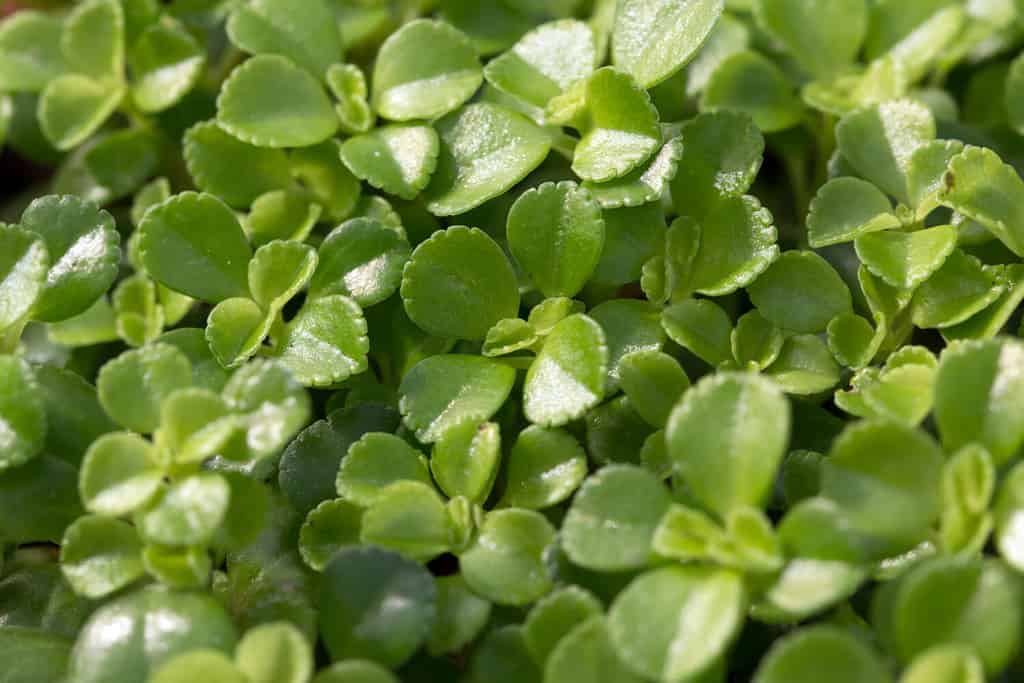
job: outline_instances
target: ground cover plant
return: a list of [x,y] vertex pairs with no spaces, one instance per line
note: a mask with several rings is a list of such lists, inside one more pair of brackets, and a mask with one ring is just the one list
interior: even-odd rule
[[1024,3],[1002,0],[93,0],[71,4],[7,2],[0,30],[0,679],[6,683],[747,683],[1008,683],[1024,679],[1024,342],[1020,341],[1024,270]]

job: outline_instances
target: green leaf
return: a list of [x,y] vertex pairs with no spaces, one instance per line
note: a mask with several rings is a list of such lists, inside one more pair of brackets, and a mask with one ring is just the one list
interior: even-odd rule
[[351,445],[338,470],[336,484],[338,494],[347,501],[365,507],[373,505],[386,487],[396,482],[408,480],[430,485],[431,481],[426,459],[400,437],[383,433],[368,433]]
[[397,667],[407,660],[426,640],[437,617],[437,591],[432,577],[426,569],[396,553],[371,547],[341,549],[325,567],[318,604],[320,634],[332,659],[367,658],[389,667]]
[[658,124],[658,115],[648,96],[629,75],[606,66],[594,73],[586,83],[586,106],[588,114],[581,139],[575,149],[572,168],[577,175],[587,181],[604,182],[625,175],[645,162],[661,146],[661,134]]
[[670,417],[667,428],[667,440],[669,451],[678,471],[694,496],[701,504],[723,516],[740,506],[762,504],[769,491],[789,440],[790,410],[783,395],[774,384],[753,374],[719,373],[702,380],[685,393]]
[[284,57],[273,55],[259,55],[248,60],[233,70],[223,85],[217,100],[217,119],[222,128],[242,141],[261,147],[305,147],[324,141],[337,132],[339,120],[322,86],[314,77]]
[[4,331],[27,318],[30,311],[46,285],[49,263],[49,259],[45,243],[36,235],[20,228],[0,225],[0,298],[0,331]]
[[66,527],[83,513],[76,488],[78,474],[73,466],[65,461],[50,455],[44,454],[23,465],[0,472],[0,536],[16,543],[46,540],[55,544],[59,543]]
[[342,51],[342,42],[335,13],[329,4],[320,0],[312,0],[299,12],[290,4],[281,0],[252,0],[234,7],[226,26],[228,37],[235,46],[253,55],[270,54],[283,56],[305,69],[316,78],[323,78],[328,67],[340,59]]
[[912,317],[914,325],[924,328],[942,328],[961,323],[993,303],[1003,292],[1005,284],[1000,277],[999,267],[984,266],[980,260],[958,248],[952,251],[940,268],[915,291],[912,303]]
[[359,541],[396,551],[409,558],[425,562],[450,549],[452,538],[451,520],[443,502],[429,482],[415,481],[398,481],[381,488],[363,514]]
[[62,23],[59,18],[28,9],[24,9],[7,17],[0,25],[0,90],[11,92],[24,91],[40,91],[49,82],[63,73],[66,67],[64,57],[60,47],[61,41]]
[[288,622],[277,622],[258,626],[249,630],[238,644],[235,657],[239,670],[243,672],[251,683],[307,683],[314,670],[313,649],[300,630]]
[[1024,468],[1016,466],[1004,477],[993,510],[995,518],[995,543],[1001,557],[1013,568],[1019,570],[1024,564],[1024,539],[1021,534],[1024,529]]
[[604,332],[594,320],[582,314],[575,314],[558,323],[552,330],[527,373],[523,390],[523,411],[527,419],[534,423],[549,427],[561,426],[580,417],[588,410],[598,404],[603,397],[608,360],[608,349]]
[[90,203],[73,196],[51,195],[34,200],[23,213],[21,219],[21,228],[40,236],[45,244],[50,266],[43,289],[33,308],[34,319],[52,322],[65,319],[84,312],[107,291],[117,276],[121,253],[119,246],[120,238],[111,215]]
[[237,427],[237,421],[232,418],[226,402],[217,394],[207,389],[197,388],[179,389],[165,398],[161,405],[160,428],[160,439],[174,452],[173,462],[180,464],[201,462],[221,449],[234,434]]
[[663,309],[662,314],[662,325],[672,340],[712,366],[718,366],[732,359],[730,338],[733,330],[732,323],[723,309],[709,299],[689,299]]
[[832,625],[818,625],[799,630],[777,641],[762,661],[754,678],[754,683],[812,683],[819,680],[822,670],[830,671],[830,677],[837,683],[891,683],[892,678],[880,657],[863,642],[852,634]]
[[108,197],[104,202],[132,194],[159,170],[160,158],[160,140],[153,132],[140,128],[120,130],[104,136],[83,151],[84,170]]
[[141,556],[142,546],[135,529],[127,523],[110,517],[83,516],[66,529],[61,545],[61,567],[63,574],[76,593],[92,599],[101,598],[133,582],[144,574]]
[[779,253],[776,243],[777,233],[771,213],[753,197],[745,195],[725,199],[715,203],[701,221],[700,246],[694,261],[690,284],[696,291],[709,296],[719,296],[733,292],[750,284],[775,260]]
[[568,19],[543,24],[528,32],[510,49],[489,62],[484,69],[484,75],[488,82],[500,90],[538,108],[544,108],[552,98],[563,93],[576,82],[589,76],[598,62],[597,47],[593,30],[583,22]]
[[68,150],[78,146],[96,131],[116,109],[122,98],[124,90],[122,85],[111,85],[77,74],[65,74],[50,81],[43,90],[38,109],[40,127],[48,141],[59,150]]
[[375,124],[375,116],[367,100],[368,93],[365,76],[360,68],[353,64],[333,64],[327,69],[326,78],[328,86],[338,103],[335,108],[341,123],[342,132],[350,134],[367,133]]
[[679,138],[673,138],[665,143],[658,152],[644,164],[623,176],[604,183],[594,183],[586,180],[582,186],[588,191],[602,208],[606,209],[627,206],[637,206],[658,200],[663,196],[670,181],[675,177],[679,160],[683,153],[683,145]]
[[107,414],[124,427],[140,433],[151,433],[158,428],[161,402],[175,390],[191,386],[191,366],[186,356],[173,346],[158,343],[124,353],[104,365],[97,378],[97,386],[100,402]]
[[[639,575],[618,596],[609,611],[608,624],[612,642],[620,657],[631,669],[647,678],[676,683],[684,680],[706,669],[722,654],[742,625],[745,609],[745,596],[741,577],[730,570],[702,567],[667,567]],[[636,638],[638,629],[643,629],[646,638]]]
[[360,531],[364,508],[339,498],[324,501],[309,512],[300,530],[298,542],[298,549],[305,563],[315,571],[322,571],[330,559],[343,547],[358,544],[360,539]]
[[953,226],[939,226],[911,233],[892,231],[858,236],[855,243],[857,254],[861,261],[872,273],[886,281],[889,285],[902,289],[913,289],[937,271],[956,246],[957,232]]
[[909,198],[916,210],[917,219],[923,219],[939,204],[941,195],[944,190],[944,180],[950,161],[963,151],[964,144],[956,140],[935,140],[926,143],[917,148],[911,156],[907,173],[907,179]]
[[[914,567],[896,589],[891,625],[896,653],[905,663],[936,644],[959,643],[973,648],[981,660],[988,675],[992,676],[1003,670],[1016,653],[1020,638],[1018,591],[1014,576],[998,561],[942,557],[930,559]],[[944,597],[936,606],[934,599],[937,594]]]
[[541,599],[532,607],[523,624],[523,635],[526,646],[538,666],[543,666],[562,638],[574,630],[578,625],[602,614],[603,608],[599,600],[589,592],[577,585],[569,585],[558,589]]
[[836,137],[839,151],[847,162],[862,176],[890,195],[908,203],[907,177],[913,153],[920,147],[935,138],[935,121],[929,110],[919,103],[909,100],[896,100],[856,110],[845,116],[836,127]]
[[572,297],[582,289],[598,264],[604,244],[604,224],[600,208],[587,192],[568,180],[558,183],[544,183],[521,194],[509,210],[506,229],[509,248],[513,256],[545,297]]
[[443,118],[435,124],[441,140],[441,148],[436,170],[426,191],[427,209],[436,216],[448,216],[462,214],[504,193],[534,170],[546,157],[551,145],[549,135],[523,115],[492,104],[480,102],[468,105]]
[[69,347],[85,346],[118,340],[119,336],[117,329],[117,316],[110,303],[106,297],[101,297],[89,309],[78,315],[63,321],[47,324],[47,337],[53,342]]
[[831,389],[840,381],[840,371],[826,342],[816,335],[798,334],[786,339],[775,361],[765,369],[765,373],[784,391],[791,394],[804,395],[814,394]]
[[9,662],[18,662],[18,666],[4,673],[8,676],[8,683],[54,683],[65,680],[69,652],[72,645],[62,638],[33,629],[14,626],[5,626],[0,632],[0,657]]
[[163,330],[165,324],[164,311],[157,303],[157,284],[145,276],[137,274],[121,281],[114,290],[112,298],[114,312],[116,316],[115,325],[118,336],[131,346],[140,346],[155,339]]
[[626,0],[617,6],[611,42],[612,62],[619,68],[631,74],[642,87],[649,88],[667,79],[689,62],[705,42],[722,13],[723,5],[722,0],[687,0],[683,2],[672,2],[668,0]]
[[[31,372],[37,383],[46,413],[46,452],[75,464],[80,463],[85,450],[102,434],[115,430],[116,426],[107,416],[100,405],[95,387],[72,371],[49,366],[35,366]],[[19,403],[30,403],[25,393],[18,396]]]
[[221,365],[226,368],[238,367],[259,350],[275,319],[274,311],[266,311],[251,299],[244,297],[236,297],[221,301],[212,310],[207,320],[205,335],[211,351]]
[[939,199],[942,203],[985,227],[1017,255],[1024,255],[1024,234],[1019,226],[1024,209],[1024,182],[1013,167],[1002,162],[994,152],[985,148],[968,147],[950,161],[939,192]]
[[193,589],[205,587],[209,584],[212,565],[209,553],[205,547],[193,546],[179,548],[148,543],[143,550],[142,557],[143,563],[148,574],[167,587],[181,589]]
[[430,460],[430,469],[439,488],[450,498],[463,496],[472,502],[482,504],[489,495],[497,475],[502,453],[499,426],[490,422],[479,423],[470,420],[453,428],[434,444]]
[[140,535],[149,542],[172,546],[202,545],[209,542],[225,517],[230,497],[230,489],[224,478],[214,473],[204,473],[190,476],[175,483],[165,490],[149,509],[138,518],[138,527]]
[[[821,2],[817,0],[760,0],[754,4],[755,12],[759,25],[784,46],[796,59],[807,72],[824,77],[832,76],[845,70],[856,58],[868,29],[869,7],[861,0],[843,0],[839,2]],[[812,15],[815,21],[807,21]]]
[[827,326],[828,346],[836,360],[843,366],[858,370],[869,364],[878,351],[878,346],[882,340],[868,321],[862,317],[851,312],[838,315]]
[[47,431],[47,415],[41,392],[32,371],[26,362],[16,356],[0,356],[0,472],[9,468],[22,465],[38,455],[44,447]]
[[755,52],[744,50],[731,55],[722,61],[713,72],[700,101],[701,111],[731,110],[748,114],[762,132],[769,133],[785,130],[799,123],[803,114],[803,106],[786,76],[773,62]]
[[165,110],[175,105],[195,87],[202,75],[206,62],[205,54],[197,41],[182,25],[175,22],[153,24],[143,31],[132,47],[129,60],[133,77],[131,92],[134,103],[142,112],[156,112]]
[[611,465],[603,468],[588,478],[574,498],[562,525],[561,538],[563,548],[573,563],[591,570],[607,572],[636,569],[646,566],[651,552],[651,541],[662,516],[670,503],[669,493],[660,480],[644,469],[629,465]]
[[228,206],[211,194],[186,192],[174,196],[147,211],[139,228],[141,235],[139,248],[142,260],[148,273],[167,287],[204,301],[214,303],[233,297],[249,296],[247,267],[252,253],[241,226]]
[[[79,683],[104,683],[108,681],[143,681],[168,659],[184,652],[208,648],[222,652],[233,651],[236,639],[235,628],[225,610],[211,597],[201,594],[169,591],[151,588],[132,593],[100,607],[83,626],[71,655],[68,678]],[[151,623],[155,614],[163,615],[164,628],[154,629]]]
[[312,201],[309,194],[295,189],[288,190],[273,190],[262,195],[253,200],[249,214],[245,222],[246,231],[255,246],[262,246],[276,239],[299,242],[303,242],[309,235],[320,218],[323,210],[321,205]]
[[771,365],[778,357],[782,350],[785,340],[783,332],[755,309],[747,312],[738,319],[730,335],[730,344],[733,357],[740,367],[752,367],[758,370],[762,370]]
[[115,0],[89,0],[76,6],[66,20],[61,40],[61,46],[68,64],[77,71],[99,81],[118,81],[124,78],[124,30],[125,18],[121,3]]
[[440,148],[439,138],[434,129],[426,125],[396,124],[375,129],[369,133],[348,139],[341,147],[341,158],[352,173],[380,190],[407,199],[413,199],[427,186],[436,167]]
[[864,421],[848,426],[835,441],[823,466],[821,495],[837,504],[855,533],[864,536],[872,556],[887,557],[911,548],[923,539],[940,512],[940,480],[944,457],[940,448],[927,434],[912,428],[882,421]]
[[331,139],[320,144],[302,148],[292,151],[290,157],[292,173],[303,182],[304,186],[323,207],[325,215],[330,219],[340,221],[348,217],[354,210],[360,198],[361,190],[359,179],[354,176],[341,161],[340,154],[341,143],[337,140]]
[[[382,116],[391,120],[432,119],[452,111],[472,96],[483,81],[481,66],[471,43],[462,32],[443,22],[428,20],[416,20],[407,24],[389,36],[380,47],[374,69],[372,101],[375,110]],[[443,50],[436,50],[437,45],[446,46]]]
[[[214,121],[204,121],[194,125],[184,133],[183,154],[190,175],[200,190],[215,195],[234,208],[246,208],[261,195],[287,186],[291,181],[286,154],[281,150],[254,146],[232,137]],[[245,173],[239,173],[239,169],[245,169]]]
[[469,588],[461,575],[437,577],[435,581],[438,593],[438,617],[427,644],[427,652],[433,656],[458,652],[476,638],[487,624],[492,610],[491,603],[475,595]]
[[533,509],[543,509],[569,498],[587,476],[587,462],[584,450],[572,435],[560,429],[548,429],[531,425],[520,433],[511,450],[506,469],[506,484],[499,506]]
[[962,339],[985,339],[994,337],[1005,327],[1013,313],[1024,299],[1024,266],[1017,264],[1009,264],[1002,272],[1002,279],[1005,283],[1005,290],[995,302],[963,322],[943,329],[941,333],[947,341]]
[[248,683],[248,678],[239,670],[228,656],[216,650],[197,649],[170,657],[146,679],[150,683],[187,683],[203,677],[207,677],[220,683]]
[[659,202],[650,202],[637,207],[626,207],[602,211],[605,222],[605,246],[592,278],[593,282],[608,285],[621,285],[639,280],[645,262],[663,252],[666,230],[664,211]]
[[335,663],[319,672],[313,680],[313,683],[399,683],[399,679],[388,669],[370,661],[351,659],[349,660]]
[[660,321],[657,307],[650,303],[631,299],[609,299],[591,309],[587,315],[600,325],[605,334],[605,339],[608,349],[608,368],[605,385],[605,395],[611,395],[619,386],[621,361],[624,355],[632,351],[661,349],[665,341],[665,333]]
[[545,668],[545,680],[556,681],[577,681],[581,683],[600,683],[604,681],[620,681],[624,683],[641,683],[646,680],[628,668],[615,649],[610,639],[608,626],[603,616],[596,616],[580,624],[559,641],[548,658]]
[[553,581],[544,556],[555,539],[555,530],[541,514],[530,510],[510,509],[491,512],[485,517],[474,543],[459,558],[462,574],[468,586],[477,594],[499,604],[508,605],[524,605],[535,601],[551,589]]
[[466,355],[441,355],[427,358],[416,365],[403,377],[399,390],[401,398],[399,406],[406,426],[415,432],[418,439],[425,443],[433,443],[445,437],[449,431],[469,421],[483,422],[493,416],[509,396],[515,379],[515,369],[485,358]]
[[972,442],[985,446],[997,465],[1002,465],[1014,457],[1024,442],[1024,421],[1016,407],[1024,390],[1024,383],[1017,369],[1024,353],[1024,345],[1014,339],[997,339],[993,340],[960,343],[950,347],[942,354],[935,382],[935,419],[944,445],[951,453]]
[[275,311],[279,310],[293,297],[304,288],[316,269],[318,261],[317,254],[313,248],[299,242],[276,240],[257,249],[248,265],[248,277],[249,289],[255,302],[265,309]]
[[718,197],[733,197],[741,195],[748,190],[760,168],[764,149],[764,139],[751,118],[745,114],[731,111],[718,111],[701,113],[683,125],[680,132],[683,147],[676,174],[671,185],[673,204],[680,215],[687,215],[700,219],[708,213]]
[[369,218],[354,218],[343,223],[329,233],[319,248],[319,262],[309,286],[309,296],[315,298],[335,294],[342,294],[351,297],[363,308],[372,306],[389,298],[400,287],[403,269],[410,256],[410,247],[401,234],[375,219]]
[[657,350],[641,350],[631,352],[623,356],[620,368],[622,388],[635,410],[652,426],[658,428],[664,427],[674,405],[690,385],[689,377],[680,365],[672,356]]
[[518,318],[501,319],[489,330],[482,346],[481,353],[487,357],[495,357],[509,354],[519,351],[533,349],[539,341],[540,337],[534,327],[527,322]]
[[808,240],[811,247],[818,248],[849,241],[869,233],[899,227],[900,222],[892,212],[892,207],[888,198],[872,184],[854,177],[839,177],[831,180],[821,186],[811,203],[807,218]]
[[824,331],[832,319],[838,315],[852,311],[852,299],[848,288],[840,276],[825,259],[810,251],[790,251],[783,254],[748,287],[748,292],[754,304],[764,317],[780,328],[803,333],[816,333]]
[[475,340],[484,339],[490,327],[502,319],[516,317],[519,306],[519,291],[515,274],[503,251],[488,235],[479,229],[455,226],[436,233],[416,248],[403,272],[401,294],[407,314],[421,328],[433,335]]

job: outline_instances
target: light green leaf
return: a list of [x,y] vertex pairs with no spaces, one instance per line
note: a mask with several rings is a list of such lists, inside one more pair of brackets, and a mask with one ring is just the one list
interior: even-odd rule
[[985,227],[1017,255],[1024,255],[1024,234],[1019,226],[1024,215],[1024,182],[1013,167],[1002,162],[996,154],[990,150],[976,147],[968,147],[950,161],[939,192],[939,199],[942,203]]
[[216,650],[196,649],[168,658],[147,679],[147,683],[188,683],[204,677],[223,683],[248,683],[248,678],[239,670],[228,656]]
[[731,55],[722,61],[712,74],[700,101],[701,111],[731,110],[748,114],[762,132],[770,133],[785,130],[799,123],[803,114],[803,106],[786,76],[773,62],[755,52],[744,50]]
[[274,240],[301,242],[305,241],[320,218],[323,210],[321,205],[312,201],[309,194],[295,189],[274,190],[261,195],[252,201],[251,209],[245,221],[245,229],[254,246],[262,246]]
[[338,102],[334,107],[341,123],[341,131],[352,135],[368,132],[373,126],[376,118],[367,100],[368,93],[365,76],[360,68],[353,64],[332,64],[328,69],[326,75],[327,85]]
[[126,352],[105,364],[98,375],[97,384],[100,401],[105,411],[119,423],[128,428],[141,433],[154,432],[159,423],[159,409],[163,399],[177,389],[188,387],[191,383],[191,366],[186,356],[174,347],[164,344],[154,344],[139,349]]
[[[825,77],[832,76],[846,69],[856,58],[868,29],[869,9],[864,0],[825,0],[759,0],[754,5],[756,17],[760,26],[785,47],[808,72]],[[813,16],[815,21],[807,21]]]
[[305,147],[324,141],[338,130],[339,120],[323,87],[314,77],[287,59],[276,55],[259,55],[248,60],[233,70],[223,85],[217,100],[217,119],[222,128],[244,142],[263,147]]
[[555,539],[555,530],[542,514],[530,510],[510,509],[491,512],[485,517],[474,543],[459,557],[462,574],[468,586],[477,594],[499,604],[510,605],[525,605],[538,599],[551,589],[553,581],[545,561],[545,554]]
[[758,370],[762,370],[769,366],[778,358],[785,340],[784,333],[755,309],[747,312],[738,319],[730,335],[730,342],[733,358],[740,367],[753,367]]
[[977,258],[958,248],[953,250],[939,269],[915,291],[912,303],[912,318],[915,325],[924,328],[942,328],[961,323],[993,303],[1004,291],[1005,283],[1000,276],[1000,267],[985,266]]
[[450,549],[452,541],[453,532],[450,518],[443,502],[430,483],[407,480],[390,484],[381,489],[363,514],[360,532],[360,542],[396,551],[414,560],[425,562]]
[[325,567],[318,601],[320,630],[325,646],[333,659],[368,658],[389,667],[397,667],[407,660],[426,640],[437,617],[437,591],[432,577],[426,569],[396,553],[368,546],[342,549]]
[[840,381],[840,369],[825,341],[816,335],[800,334],[786,338],[775,361],[765,369],[765,374],[769,377],[784,391],[791,394],[804,395],[814,394],[831,389]]
[[673,138],[665,143],[657,153],[647,162],[624,176],[602,183],[584,182],[582,186],[588,191],[603,209],[636,206],[659,200],[664,194],[669,183],[676,175],[678,163],[684,148],[680,138]]
[[317,254],[313,248],[299,242],[276,240],[257,249],[248,265],[248,277],[249,289],[255,302],[267,310],[278,311],[307,284],[317,266]]
[[147,211],[139,228],[141,236],[139,248],[142,260],[149,274],[167,287],[204,301],[215,303],[232,297],[249,296],[247,267],[252,253],[243,231],[232,211],[215,196],[203,193],[185,192],[174,196]]
[[803,333],[816,333],[824,331],[831,320],[838,315],[852,311],[852,300],[848,287],[839,275],[825,259],[810,251],[790,251],[783,254],[748,287],[748,292],[753,303],[764,317],[780,328]]
[[549,427],[560,426],[580,417],[603,398],[608,360],[608,347],[603,329],[592,319],[580,313],[564,319],[553,328],[540,352],[528,370],[523,390],[523,411],[527,419],[534,423]]
[[[394,120],[431,119],[451,112],[473,95],[483,81],[481,66],[471,43],[462,32],[443,22],[428,20],[416,20],[407,24],[389,36],[380,47],[374,67],[372,100],[374,108],[382,117]],[[439,45],[446,46],[442,51],[435,48]]]
[[[667,567],[642,574],[632,581],[618,596],[609,611],[608,622],[611,640],[620,657],[632,669],[645,677],[671,683],[678,683],[708,668],[725,650],[742,625],[746,601],[741,576],[729,570],[703,567]],[[636,638],[637,629],[643,629],[648,637]]]
[[505,192],[524,178],[544,160],[550,148],[550,136],[523,115],[495,105],[482,102],[468,105],[435,123],[442,142],[437,168],[426,191],[428,210],[439,217],[462,214]]
[[26,319],[31,309],[46,285],[49,261],[46,245],[37,235],[15,227],[3,225],[0,228],[0,333]]
[[572,562],[588,569],[605,572],[636,569],[646,566],[651,553],[651,542],[661,518],[671,502],[668,491],[659,479],[645,469],[629,465],[609,465],[589,477],[575,497],[564,519],[561,532],[562,547]]
[[812,247],[818,248],[849,241],[867,233],[899,227],[900,222],[892,212],[892,207],[888,198],[872,184],[854,177],[841,177],[830,180],[821,187],[811,202],[807,218],[808,242]]
[[593,30],[581,21],[567,19],[543,24],[525,34],[513,47],[488,63],[484,69],[484,75],[488,82],[500,90],[538,108],[544,108],[552,98],[564,92],[572,84],[589,76],[598,62],[597,47]]
[[957,140],[933,140],[918,147],[911,156],[907,173],[907,179],[909,199],[916,210],[917,219],[922,220],[939,204],[941,195],[944,190],[944,180],[950,161],[963,151],[965,145]]
[[43,90],[39,103],[38,116],[41,129],[49,142],[59,150],[68,150],[78,146],[97,130],[116,109],[122,98],[124,89],[120,84],[111,85],[77,74],[65,74],[50,81]]
[[61,569],[65,578],[77,594],[93,599],[101,598],[133,582],[145,573],[141,557],[142,546],[135,529],[127,523],[114,518],[89,515],[80,518],[66,530],[61,545]]
[[523,636],[529,652],[539,666],[543,666],[557,644],[577,626],[590,619],[601,615],[603,611],[601,603],[593,594],[576,585],[569,585],[558,589],[536,602],[527,615],[523,625]]
[[133,79],[131,90],[133,100],[142,112],[155,112],[165,110],[179,102],[187,93],[193,89],[201,77],[206,61],[202,48],[196,40],[182,25],[175,22],[161,23],[150,25],[139,37],[131,48],[130,63]]
[[943,337],[948,341],[963,339],[985,339],[994,337],[1004,328],[1024,298],[1024,264],[1010,264],[1000,273],[1005,284],[1005,289],[998,299],[980,312],[972,316],[963,322],[941,330]]
[[623,356],[620,368],[622,388],[634,409],[652,426],[658,428],[664,427],[674,405],[690,385],[688,376],[680,365],[672,356],[657,350],[637,350]]
[[161,405],[160,438],[174,453],[174,462],[180,464],[201,462],[219,451],[234,434],[237,427],[237,421],[231,418],[228,406],[218,394],[203,388],[189,388],[178,390],[164,399]]
[[502,454],[499,428],[497,424],[488,422],[480,423],[471,420],[453,428],[441,439],[435,443],[431,454],[430,469],[439,488],[450,498],[463,496],[472,502],[481,504],[487,499],[496,478]]
[[925,106],[910,100],[896,100],[859,109],[843,117],[835,129],[839,153],[862,176],[890,195],[904,202],[909,202],[907,178],[913,154],[918,148],[934,139],[936,133],[934,117]]
[[[722,515],[740,506],[763,504],[789,440],[790,409],[783,395],[774,384],[755,375],[731,373],[718,373],[702,380],[685,393],[670,417],[667,428],[667,440],[669,451],[678,471],[694,496],[704,506]],[[734,420],[735,416],[743,416],[744,420]]]
[[754,678],[754,683],[812,683],[819,680],[822,670],[828,670],[835,683],[891,683],[892,678],[880,657],[857,637],[835,626],[819,625],[799,630],[777,641],[762,661]]
[[778,257],[777,233],[771,213],[753,197],[745,195],[724,199],[715,203],[701,221],[700,246],[694,261],[690,284],[696,291],[709,296],[719,296],[731,293],[753,282]]
[[487,357],[495,357],[510,354],[515,352],[534,348],[539,341],[540,337],[534,327],[527,322],[518,318],[507,318],[499,321],[489,330],[482,346],[481,353]]
[[531,278],[534,285],[547,297],[571,297],[578,293],[590,277],[600,258],[604,242],[604,224],[600,208],[587,192],[568,180],[557,184],[545,183],[520,195],[510,208],[507,220],[507,237],[511,253]]
[[205,473],[189,476],[173,484],[162,493],[148,510],[141,514],[137,520],[139,533],[146,541],[171,546],[201,545],[209,542],[223,520],[229,503],[230,489],[223,477],[214,473]]
[[641,683],[646,680],[628,668],[612,644],[606,622],[603,616],[597,616],[579,624],[556,644],[548,659],[545,668],[545,681],[576,681],[580,683],[598,683],[616,681],[623,683]]
[[838,315],[829,324],[827,328],[827,342],[830,350],[837,361],[844,366],[858,370],[869,364],[878,351],[882,338],[871,325],[869,321],[858,315],[851,312]]
[[408,480],[430,485],[431,481],[426,459],[401,438],[387,433],[368,433],[351,445],[342,461],[337,474],[336,486],[338,494],[348,502],[365,507],[373,505],[386,487],[396,482]]
[[64,57],[60,48],[62,23],[59,18],[28,9],[23,9],[6,18],[0,25],[0,90],[11,92],[42,90],[47,83],[62,74],[66,68]]
[[251,299],[244,297],[236,297],[221,301],[212,310],[207,320],[205,335],[210,349],[220,365],[226,368],[236,368],[258,352],[271,328],[275,318],[275,313],[266,311]]
[[549,429],[532,426],[520,432],[510,452],[505,475],[506,483],[504,491],[498,504],[503,507],[542,509],[558,503],[570,497],[587,475],[587,460],[584,450],[572,435],[560,429]]
[[587,115],[582,137],[574,152],[572,168],[577,175],[587,181],[604,182],[625,175],[645,162],[661,145],[661,134],[658,124],[658,114],[646,92],[642,90],[630,76],[613,68],[605,67],[594,73],[586,83],[586,103]]
[[948,225],[929,228],[914,232],[889,231],[857,236],[855,243],[856,252],[861,261],[872,273],[886,281],[889,285],[901,289],[914,289],[939,269],[956,246],[957,232],[953,226]]
[[335,13],[330,5],[322,0],[309,0],[298,13],[289,2],[278,0],[251,0],[235,7],[226,25],[228,37],[235,46],[253,55],[267,54],[280,55],[305,68],[312,76],[322,79],[329,66],[340,60],[342,49],[342,42]]
[[288,622],[276,622],[258,626],[249,630],[238,644],[235,657],[239,670],[243,672],[251,683],[307,683],[314,670],[313,648],[301,631]]
[[414,198],[427,186],[436,167],[439,153],[439,139],[434,129],[425,125],[398,124],[378,128],[366,134],[351,138],[343,143],[341,149],[341,159],[353,174],[385,192],[410,200]]
[[[214,121],[204,121],[194,125],[184,135],[183,154],[190,174],[199,189],[217,196],[232,207],[239,208],[247,207],[258,197],[272,190],[286,187],[290,181],[287,156],[282,151],[248,144],[229,135]],[[244,167],[245,173],[238,173]]]
[[663,309],[662,314],[662,325],[672,340],[712,366],[718,366],[732,359],[731,344],[732,322],[722,308],[709,299],[688,299]]
[[900,683],[982,683],[986,680],[982,663],[975,652],[966,646],[954,644],[952,645],[937,646],[918,655],[905,670],[900,679]]
[[300,530],[298,541],[298,549],[305,563],[315,571],[322,571],[328,562],[341,548],[359,543],[361,524],[364,508],[339,498],[322,502],[309,512]]
[[49,195],[35,200],[25,210],[21,218],[21,228],[40,236],[45,244],[49,259],[49,269],[43,289],[33,308],[32,315],[35,319],[52,322],[65,319],[84,312],[107,291],[116,277],[121,256],[120,238],[110,214],[91,203],[69,195]]
[[393,294],[399,286],[403,268],[409,257],[409,245],[398,232],[371,218],[355,218],[347,221],[333,230],[320,246],[318,267],[309,285],[309,295],[314,298],[335,294],[342,294],[352,297],[360,306],[367,307],[379,303]]
[[124,34],[125,18],[121,3],[116,0],[89,0],[76,6],[66,20],[61,39],[61,47],[68,64],[76,71],[100,82],[120,81],[124,76]]
[[401,294],[406,312],[419,327],[436,336],[477,340],[485,338],[489,328],[502,319],[516,317],[519,306],[519,291],[515,274],[503,251],[488,235],[479,229],[455,226],[436,233],[417,247],[403,273]]
[[642,87],[649,88],[667,79],[691,60],[708,37],[722,13],[723,0],[686,0],[682,2],[667,0],[625,0],[617,5],[611,42],[612,62],[618,67],[631,74]]
[[94,513],[115,516],[126,515],[140,508],[151,500],[161,485],[163,473],[158,464],[156,454],[151,444],[135,434],[127,432],[104,434],[92,444],[86,452],[83,460],[79,481],[79,492],[85,507]]

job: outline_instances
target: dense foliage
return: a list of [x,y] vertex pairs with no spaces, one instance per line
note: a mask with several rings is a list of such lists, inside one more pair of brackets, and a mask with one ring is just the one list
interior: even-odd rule
[[3,18],[0,27],[0,519],[0,679],[6,683],[729,683],[1007,683],[1024,678],[1024,341],[1020,341],[1024,267],[1024,3],[1007,0],[94,0],[66,5],[50,0]]

